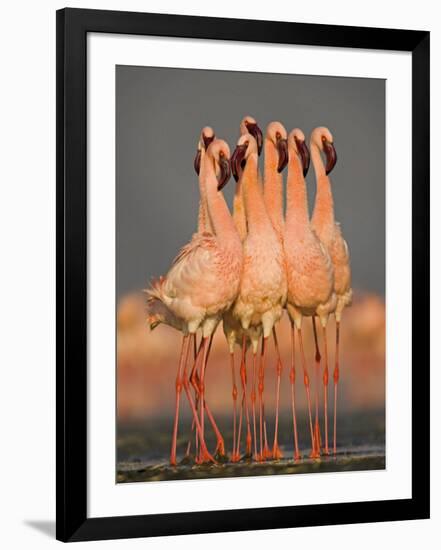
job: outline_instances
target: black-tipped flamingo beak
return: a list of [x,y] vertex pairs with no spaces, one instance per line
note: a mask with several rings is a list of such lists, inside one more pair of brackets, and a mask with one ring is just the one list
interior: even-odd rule
[[201,153],[200,149],[198,149],[194,161],[194,168],[197,175],[199,176],[200,171],[201,157]]
[[327,140],[325,138],[323,141],[323,150],[326,156],[326,175],[328,175],[333,169],[334,168],[337,161],[337,156],[335,148],[333,144]]
[[304,140],[303,141],[295,137],[296,146],[301,159],[303,172],[303,176],[306,177],[310,164],[310,153],[308,148]]
[[231,176],[231,168],[229,159],[224,156],[222,156],[219,161],[220,171],[220,173],[218,179],[218,186],[217,188],[219,192],[222,188],[223,188],[230,178]]
[[278,165],[277,169],[278,173],[281,173],[288,163],[289,156],[288,155],[288,150],[287,139],[279,138],[277,141],[277,147],[279,155]]
[[242,163],[244,160],[247,148],[247,145],[237,145],[231,157],[231,167],[233,175],[236,182],[238,181],[242,172],[243,166],[242,168]]
[[214,140],[215,136],[214,133],[212,136],[208,136],[208,137],[203,134],[202,136],[205,148],[205,150],[207,150],[209,146],[212,142]]
[[263,142],[263,135],[261,130],[259,126],[255,123],[247,122],[246,126],[249,132],[255,139],[257,144],[258,154],[260,156],[262,150]]

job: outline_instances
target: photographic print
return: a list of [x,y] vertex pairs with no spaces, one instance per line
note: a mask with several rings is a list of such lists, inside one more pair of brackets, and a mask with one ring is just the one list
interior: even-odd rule
[[297,527],[429,518],[429,291],[429,32],[421,31],[65,8],[57,12],[57,540],[74,541]]
[[132,66],[116,66],[116,193],[117,483],[129,482],[385,469],[385,81],[380,79],[216,71]]

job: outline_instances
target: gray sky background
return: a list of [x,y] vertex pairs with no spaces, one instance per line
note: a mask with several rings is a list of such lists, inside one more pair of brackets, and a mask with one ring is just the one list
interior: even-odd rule
[[[354,288],[384,294],[385,282],[385,80],[161,68],[116,66],[116,224],[117,298],[130,291],[146,287],[151,277],[166,273],[179,248],[189,240],[196,227],[198,206],[198,179],[192,167],[201,128],[206,125],[213,126],[217,136],[226,139],[232,151],[238,138],[240,120],[247,114],[255,117],[264,133],[268,122],[279,119],[289,132],[294,127],[302,128],[307,137],[316,126],[328,126],[333,134],[338,160],[332,175],[336,219],[340,222],[351,253]],[[307,177],[311,210],[315,191],[315,178],[312,165]],[[224,190],[230,205],[235,183],[232,178]]]

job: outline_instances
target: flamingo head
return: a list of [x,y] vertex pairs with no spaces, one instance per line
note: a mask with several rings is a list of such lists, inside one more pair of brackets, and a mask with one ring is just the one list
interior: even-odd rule
[[247,114],[242,120],[240,126],[240,135],[251,134],[255,139],[257,144],[258,154],[260,156],[262,150],[263,142],[263,136],[262,132],[255,119]]
[[279,156],[277,170],[280,174],[286,166],[288,162],[288,158],[287,133],[285,127],[281,123],[276,121],[277,122],[272,122],[268,125],[266,133],[266,137],[276,148]]
[[231,163],[233,175],[237,183],[246,164],[247,160],[252,153],[258,155],[258,145],[256,139],[250,134],[243,134],[239,139],[237,143],[236,147],[231,158]]
[[305,177],[308,171],[310,163],[310,155],[309,150],[305,142],[305,137],[303,132],[300,129],[296,128],[291,131],[288,137],[288,145],[289,149],[294,151],[294,153],[298,156],[300,160],[302,165],[303,175]]
[[324,127],[318,127],[312,132],[311,139],[311,145],[315,145],[319,150],[325,154],[326,158],[326,165],[325,170],[327,176],[333,169],[337,161],[337,156],[333,141],[333,137],[331,133],[328,128]]
[[215,138],[210,144],[207,150],[207,155],[214,164],[218,183],[217,188],[219,192],[222,189],[231,177],[230,156],[230,150],[228,144],[223,140]]
[[200,172],[200,167],[202,150],[206,151],[208,147],[215,137],[214,131],[210,126],[206,126],[202,129],[198,143],[197,152],[194,161],[194,168],[198,176]]

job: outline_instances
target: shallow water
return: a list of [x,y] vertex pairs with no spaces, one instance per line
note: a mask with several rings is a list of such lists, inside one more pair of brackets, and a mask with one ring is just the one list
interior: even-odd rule
[[[336,456],[323,456],[318,459],[309,459],[309,436],[307,420],[299,414],[298,420],[300,453],[303,457],[298,461],[293,461],[292,425],[285,416],[281,421],[279,443],[284,456],[281,460],[258,463],[243,457],[240,462],[221,461],[217,464],[203,465],[195,465],[192,455],[189,459],[184,459],[190,432],[190,419],[183,419],[178,440],[178,467],[171,467],[168,462],[170,449],[172,420],[163,418],[149,419],[144,422],[118,425],[117,452],[117,483],[129,482],[192,479],[246,476],[373,470],[385,469],[385,427],[383,411],[360,411],[344,414],[339,418],[338,433],[338,451]],[[232,439],[231,418],[215,418],[225,438],[226,453],[230,452]],[[216,442],[210,430],[207,439],[207,444],[210,450],[214,449]],[[273,434],[268,432],[268,439],[271,444]],[[324,429],[322,425],[321,429],[322,443],[324,438]],[[329,437],[332,445],[332,432],[330,425]],[[241,451],[245,451],[243,441]]]

